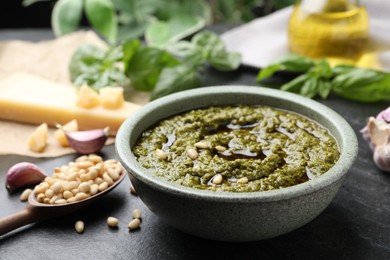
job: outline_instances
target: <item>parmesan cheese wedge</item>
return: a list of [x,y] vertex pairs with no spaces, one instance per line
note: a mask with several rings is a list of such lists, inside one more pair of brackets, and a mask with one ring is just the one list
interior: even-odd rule
[[74,86],[63,85],[30,74],[16,73],[0,81],[0,119],[15,121],[24,123],[35,124],[47,123],[50,127],[59,124],[65,124],[74,119],[78,121],[79,129],[82,130],[110,127],[110,134],[115,135],[123,121],[141,106],[130,102],[124,102],[123,106],[117,109],[106,109],[101,106],[94,107],[89,109],[81,108],[76,105],[77,99],[77,90]]

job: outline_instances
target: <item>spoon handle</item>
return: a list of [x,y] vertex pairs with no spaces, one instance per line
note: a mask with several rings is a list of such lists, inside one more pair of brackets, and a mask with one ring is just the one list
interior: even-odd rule
[[18,228],[31,223],[35,222],[40,219],[40,214],[37,214],[32,208],[28,207],[26,207],[26,208],[18,212],[0,219],[0,236]]

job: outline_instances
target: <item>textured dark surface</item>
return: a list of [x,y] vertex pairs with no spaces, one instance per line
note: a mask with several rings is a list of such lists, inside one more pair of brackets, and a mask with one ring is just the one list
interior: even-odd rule
[[[327,209],[313,221],[301,228],[288,234],[268,240],[248,243],[228,243],[203,240],[183,233],[165,224],[146,208],[140,199],[129,192],[130,182],[127,178],[111,193],[98,202],[82,210],[60,218],[25,227],[0,237],[0,259],[198,259],[202,258],[227,259],[390,259],[390,173],[385,173],[376,168],[372,160],[372,154],[359,132],[368,117],[376,114],[390,105],[385,103],[364,104],[345,100],[331,96],[328,100],[318,100],[343,116],[353,127],[357,135],[359,143],[359,153],[356,161],[335,199]],[[0,218],[25,208],[25,204],[19,201],[20,192],[9,195],[4,187],[6,172],[10,166],[21,161],[33,161],[50,173],[55,166],[66,164],[76,156],[70,155],[52,159],[36,159],[12,155],[0,156]],[[221,73],[211,70],[206,71],[205,85],[255,85],[256,70],[245,68],[233,73]],[[35,40],[52,38],[49,30],[0,31],[0,40],[13,39]],[[131,210],[139,207],[144,215],[140,230],[128,232],[127,225],[131,218]],[[119,229],[109,229],[106,224],[107,216],[114,216],[120,219]],[[78,220],[84,220],[86,228],[84,234],[77,234],[74,230],[74,223]],[[106,158],[116,158],[113,145],[103,148],[102,155]],[[223,31],[223,27],[216,30]]]

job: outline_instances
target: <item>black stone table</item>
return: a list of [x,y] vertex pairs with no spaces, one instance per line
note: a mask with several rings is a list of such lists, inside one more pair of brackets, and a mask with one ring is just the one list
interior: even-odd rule
[[[372,154],[359,132],[369,116],[376,114],[390,105],[386,102],[365,104],[349,101],[333,96],[326,100],[317,100],[338,112],[351,124],[357,135],[359,143],[359,152],[358,157],[336,197],[326,210],[310,223],[294,231],[279,237],[261,241],[245,243],[228,243],[204,240],[181,232],[167,225],[149,210],[137,196],[131,195],[129,191],[130,182],[127,177],[115,190],[100,201],[72,214],[37,224],[27,226],[0,237],[0,259],[171,259],[313,259],[390,259],[390,174],[377,169],[372,160]],[[51,159],[37,159],[13,155],[0,156],[0,218],[25,208],[25,204],[19,201],[19,193],[9,195],[4,187],[6,172],[10,166],[21,161],[28,161],[36,163],[49,173],[57,166],[66,164],[77,156],[73,154]],[[257,70],[243,68],[233,73],[221,73],[208,69],[205,76],[205,85],[256,85],[255,81]],[[50,30],[0,30],[0,40],[18,39],[34,41],[53,38]],[[129,232],[127,226],[131,218],[131,211],[138,207],[142,212],[142,224],[140,230]],[[108,216],[115,216],[120,220],[119,229],[107,228],[106,220]],[[116,158],[114,145],[103,148],[102,155],[106,158]],[[82,234],[75,233],[74,224],[78,220],[84,220],[86,231]],[[223,31],[225,27],[221,27],[216,30]]]

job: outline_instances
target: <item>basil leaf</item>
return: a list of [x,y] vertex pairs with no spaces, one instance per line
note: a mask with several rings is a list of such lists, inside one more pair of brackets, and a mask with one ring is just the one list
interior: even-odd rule
[[318,91],[318,78],[314,77],[309,77],[304,83],[301,88],[300,93],[300,95],[310,98],[312,98],[316,96]]
[[263,80],[272,76],[278,71],[302,72],[306,72],[316,65],[314,61],[309,58],[297,55],[291,54],[285,56],[273,63],[261,69],[258,75],[256,80],[259,81]]
[[132,41],[128,41],[122,44],[123,52],[123,60],[125,71],[126,73],[129,69],[128,67],[132,59],[135,54],[141,47],[141,42],[138,40],[134,40]]
[[83,44],[77,49],[72,57],[69,65],[69,69],[71,80],[76,86],[80,86],[86,84],[95,89],[111,85],[120,85],[125,86],[129,82],[119,65],[121,60],[123,59],[123,54],[121,48],[117,47],[104,51],[91,44]]
[[256,79],[258,81],[262,81],[262,80],[270,77],[276,73],[277,71],[281,69],[282,65],[280,64],[272,64],[260,70]]
[[381,79],[372,81],[363,80],[359,83],[370,82],[369,84],[343,85],[338,84],[333,86],[333,91],[337,94],[345,98],[357,101],[364,102],[374,102],[384,100],[390,100],[390,74],[385,73],[381,73]]
[[160,74],[163,69],[168,67],[172,67],[180,63],[174,56],[167,52],[159,49],[148,47],[140,48],[133,54],[132,58],[128,63],[126,67],[125,73],[129,78],[133,87],[138,90],[145,91],[152,91],[158,81]]
[[184,57],[190,56],[195,54],[202,51],[202,50],[192,43],[187,41],[179,41],[177,42],[172,44],[168,46],[167,46],[166,50],[171,53],[177,56]]
[[211,54],[209,56],[209,63],[216,69],[222,71],[231,71],[236,69],[240,66],[241,60],[241,55],[237,52],[227,52],[224,50],[215,49],[217,50],[212,50]]
[[148,46],[151,46],[161,48],[168,44],[171,38],[171,34],[169,26],[167,22],[160,21],[156,21],[152,23],[146,28],[145,34],[145,38]]
[[282,65],[282,70],[290,71],[295,72],[305,72],[314,67],[316,63],[311,59],[306,57],[301,56],[299,55],[291,54],[282,58],[275,63],[279,64],[278,63]]
[[227,52],[224,44],[217,34],[210,31],[204,31],[195,35],[192,39],[191,43],[195,45],[196,47],[201,53],[205,60],[209,62],[211,66],[218,70],[223,71],[229,71],[234,70],[238,68],[241,62],[241,55],[236,52]]
[[88,20],[96,31],[102,35],[112,44],[116,42],[117,36],[117,18],[113,4],[110,0],[85,0],[85,9],[86,15]]
[[206,59],[209,59],[209,57],[213,51],[221,51],[225,50],[225,48],[224,44],[220,38],[219,39],[218,35],[213,32],[205,30],[197,34],[192,38],[191,42],[200,49],[201,49],[203,54]]
[[171,68],[167,68],[163,69],[160,75],[158,82],[156,86],[152,92],[151,99],[153,100],[166,95],[177,92],[193,88],[201,87],[201,82],[199,78],[195,69],[185,64],[183,64]]
[[329,81],[323,80],[318,80],[318,93],[322,99],[326,99],[329,95],[332,89],[332,85]]
[[386,73],[381,72],[373,70],[360,68],[355,68],[341,74],[340,74],[333,79],[332,84],[334,89],[343,89],[352,88],[354,89],[360,86],[364,86],[375,82],[380,81],[385,77]]
[[205,19],[199,16],[198,16],[183,12],[177,12],[168,20],[168,24],[170,29],[171,37],[171,41],[169,42],[175,42],[191,35],[198,31],[204,27],[206,23]]
[[80,23],[82,15],[83,0],[60,0],[55,3],[51,16],[51,24],[53,31],[56,36],[59,36],[67,34],[76,30]]
[[177,13],[172,16],[168,21],[157,21],[150,24],[147,28],[145,34],[145,38],[149,46],[152,46],[160,48],[164,48],[170,44],[179,41],[179,40],[188,36],[204,27],[205,23],[204,19],[198,17],[183,13]]
[[282,85],[281,88],[282,90],[292,92],[300,95],[301,89],[305,81],[309,79],[309,76],[305,74],[302,74],[291,81]]
[[332,77],[332,70],[329,64],[326,60],[321,60],[315,64],[308,72],[308,74],[318,78],[330,79],[328,78]]

